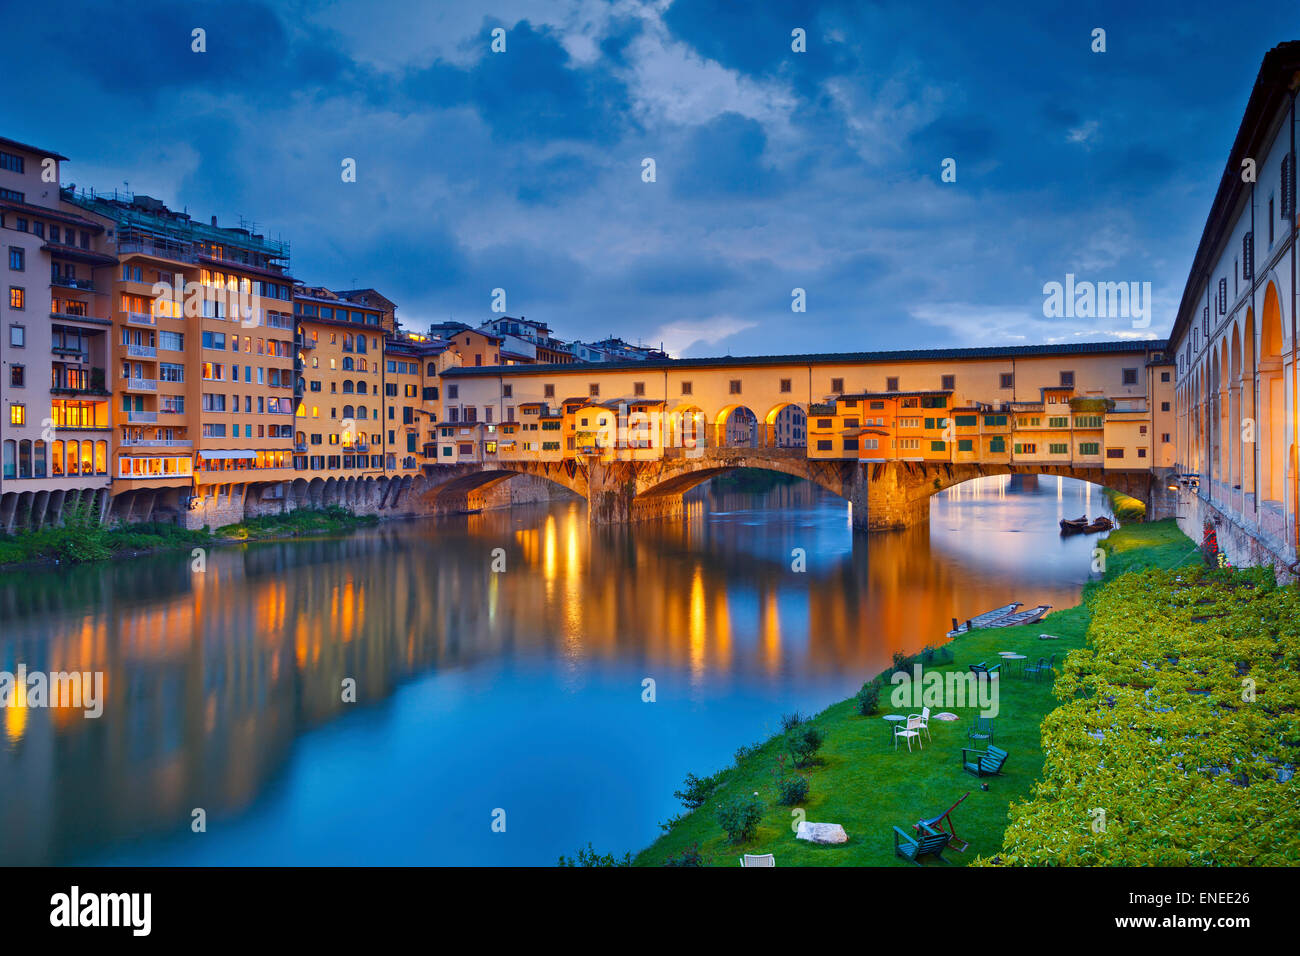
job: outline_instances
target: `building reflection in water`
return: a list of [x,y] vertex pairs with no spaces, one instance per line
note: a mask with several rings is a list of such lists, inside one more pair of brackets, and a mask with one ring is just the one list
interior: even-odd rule
[[[359,701],[386,701],[403,681],[427,672],[502,666],[534,658],[564,668],[566,692],[577,694],[613,663],[654,674],[685,673],[693,695],[813,681],[829,703],[887,664],[893,652],[940,642],[953,617],[963,618],[1009,600],[1070,604],[1086,576],[1091,542],[1065,543],[1056,536],[1055,515],[1080,508],[1083,485],[1018,490],[1002,479],[955,488],[935,499],[932,527],[885,535],[853,536],[844,519],[846,504],[805,483],[777,487],[764,495],[693,492],[685,520],[589,531],[581,502],[380,527],[342,537],[218,548],[208,552],[206,572],[192,572],[186,551],[88,567],[0,576],[0,670],[103,671],[105,715],[89,721],[79,711],[6,708],[0,752],[0,863],[39,863],[72,860],[141,836],[186,829],[194,807],[205,808],[210,822],[247,811],[286,763],[298,736],[341,715],[343,680],[355,678]],[[806,552],[806,571],[791,569],[796,547]],[[491,571],[497,548],[505,550],[505,571]]]

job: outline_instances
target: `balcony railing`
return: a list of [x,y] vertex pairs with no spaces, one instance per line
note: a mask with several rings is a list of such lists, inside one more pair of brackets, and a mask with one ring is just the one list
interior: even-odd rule
[[128,410],[126,413],[127,422],[138,424],[152,424],[157,422],[157,412],[151,411],[136,411]]
[[156,319],[152,314],[130,311],[126,312],[128,324],[152,326],[156,325]]
[[142,345],[128,344],[127,351],[128,356],[138,358],[157,358],[157,351],[156,347]]
[[125,389],[128,391],[147,391],[152,392],[157,390],[158,382],[156,379],[132,378],[125,381]]
[[54,276],[51,280],[51,285],[78,290],[91,291],[95,290],[93,280],[73,278],[65,276]]
[[317,343],[313,340],[308,338],[295,339],[295,347],[302,350],[310,350],[316,348]]
[[118,247],[119,254],[142,254],[174,261],[192,263],[197,262],[197,257],[192,250],[180,248],[174,245],[162,244],[140,239],[129,239],[119,242]]
[[193,441],[189,439],[125,439],[118,442],[120,447],[192,447]]

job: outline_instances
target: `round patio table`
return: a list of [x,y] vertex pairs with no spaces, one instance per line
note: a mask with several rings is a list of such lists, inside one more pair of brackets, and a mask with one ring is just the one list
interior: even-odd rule
[[1011,653],[1003,652],[1001,655],[1007,663],[1009,669],[1016,666],[1018,676],[1023,676],[1024,661],[1028,659],[1026,655],[1015,653]]
[[907,720],[906,715],[891,714],[889,715],[884,715],[882,718],[887,724],[892,739],[894,735],[894,727],[897,722]]

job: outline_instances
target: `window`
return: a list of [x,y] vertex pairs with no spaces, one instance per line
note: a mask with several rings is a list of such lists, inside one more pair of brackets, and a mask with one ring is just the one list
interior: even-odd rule
[[683,381],[681,384],[681,395],[692,395],[692,381]]
[[4,151],[0,151],[0,170],[5,170],[20,174],[24,174],[24,158],[18,155]]
[[985,426],[991,426],[995,427],[1007,425],[1008,416],[1004,414],[1000,415],[984,415],[984,422]]
[[25,309],[25,289],[22,287],[17,287],[11,286],[9,298],[10,302],[10,308],[17,310]]
[[1097,442],[1082,442],[1079,446],[1079,454],[1087,456],[1094,456],[1100,454],[1100,444]]
[[967,452],[973,452],[973,439],[958,439],[958,451]]
[[1228,301],[1228,297],[1226,277],[1221,277],[1219,281],[1217,300],[1217,315],[1224,315],[1227,313]]
[[930,442],[930,450],[936,452],[942,452],[946,450],[946,442],[939,440],[934,440]]
[[1005,453],[1006,449],[1006,441],[1004,437],[998,436],[990,438],[989,449],[991,453]]
[[1054,416],[1048,418],[1048,426],[1051,428],[1069,428],[1069,418],[1065,416]]
[[1074,386],[1074,375],[1073,371],[1060,371],[1060,387],[1073,388]]
[[730,380],[729,385],[729,394],[741,394],[741,380]]
[[25,425],[26,421],[25,403],[13,403],[10,407],[10,425],[19,426]]
[[944,390],[955,390],[955,375],[948,374],[941,377],[941,388]]
[[25,366],[20,364],[12,364],[10,367],[10,385],[14,387],[25,387]]
[[844,391],[843,380],[842,378],[831,378],[831,392],[836,393],[841,393]]
[[855,451],[859,450],[859,441],[855,438],[850,439],[843,439],[842,446],[843,444],[843,450],[848,451]]
[[1137,384],[1138,378],[1138,373],[1136,368],[1126,368],[1122,370],[1122,384],[1125,386],[1132,386]]
[[1166,383],[1170,382],[1171,378],[1171,373],[1168,371],[1162,371],[1161,374],[1161,382]]
[[645,396],[645,382],[634,382],[633,386],[634,396],[643,397]]
[[818,440],[817,445],[817,450],[822,451],[830,451],[832,448],[832,442],[829,440]]
[[457,384],[451,384],[447,386],[447,395],[448,399],[458,399],[459,397]]
[[25,271],[25,250],[20,247],[9,247],[9,268],[13,271]]
[[957,427],[977,427],[978,419],[977,415],[957,415],[955,418],[955,423]]
[[1246,232],[1243,236],[1243,243],[1241,261],[1241,276],[1243,280],[1249,280],[1253,278],[1253,232]]
[[887,377],[886,382],[886,391],[893,392],[899,390],[899,377]]
[[[555,394],[555,384],[544,384],[544,398],[554,398]],[[453,391],[452,391],[456,386],[449,386],[448,391],[448,397],[456,397]]]
[[1068,445],[1064,443],[1049,443],[1049,453],[1055,455],[1063,455],[1068,454]]
[[502,389],[503,398],[504,397],[508,398],[513,396],[513,384],[503,384]]
[[781,393],[790,393],[792,390],[792,379],[787,378],[780,379],[779,389]]
[[1124,457],[1124,449],[1120,448],[1108,448],[1106,452],[1106,457],[1109,459],[1120,459]]
[[1014,443],[1014,454],[1024,454],[1029,455],[1036,454],[1036,443]]
[[1014,387],[1014,373],[1000,373],[1000,388],[1005,389],[1010,389]]
[[1295,169],[1295,159],[1294,154],[1288,154],[1283,160],[1281,166],[1280,201],[1281,209],[1281,216],[1288,219],[1295,215],[1295,188],[1296,184]]
[[1275,240],[1275,219],[1274,198],[1270,196],[1267,203],[1268,237],[1269,247],[1271,247]]
[[25,347],[25,326],[21,325],[10,325],[10,347]]
[[1171,403],[1166,401],[1161,403],[1161,412],[1169,412],[1171,409]]

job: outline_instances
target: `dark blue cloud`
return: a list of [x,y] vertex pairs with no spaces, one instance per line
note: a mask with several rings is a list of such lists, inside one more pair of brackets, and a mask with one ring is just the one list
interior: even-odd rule
[[756,120],[728,112],[693,130],[688,140],[682,170],[668,173],[675,194],[683,198],[754,197],[772,196],[782,191],[784,185],[782,176],[769,163],[765,153],[767,137],[761,125]]

